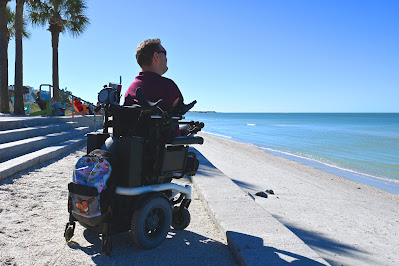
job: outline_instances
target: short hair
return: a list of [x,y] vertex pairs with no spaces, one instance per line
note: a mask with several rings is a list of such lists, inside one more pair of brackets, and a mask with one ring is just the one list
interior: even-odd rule
[[155,52],[159,51],[161,42],[160,39],[149,39],[140,43],[137,48],[136,53],[136,59],[138,63],[141,67],[144,66],[151,66],[152,64],[153,56],[154,52]]

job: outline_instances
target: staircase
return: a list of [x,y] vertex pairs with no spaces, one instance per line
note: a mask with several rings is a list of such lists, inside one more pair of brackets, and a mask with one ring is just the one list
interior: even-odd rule
[[[100,129],[102,125],[102,116],[96,116],[96,122],[94,127],[94,121],[82,116],[44,117],[33,117],[5,115],[1,114],[0,117],[0,181],[1,181],[19,172],[51,159],[55,158],[70,151],[86,144],[86,134],[96,129]],[[94,119],[94,115],[89,117]]]

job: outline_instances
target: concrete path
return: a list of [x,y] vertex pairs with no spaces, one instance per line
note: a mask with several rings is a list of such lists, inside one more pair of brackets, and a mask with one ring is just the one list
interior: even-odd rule
[[200,161],[200,167],[197,174],[193,179],[193,183],[208,211],[220,230],[226,237],[228,246],[241,265],[285,265],[291,263],[295,263],[295,265],[330,265],[307,245],[263,208],[255,202],[253,197],[240,188],[228,177],[215,167],[197,151],[197,155]]

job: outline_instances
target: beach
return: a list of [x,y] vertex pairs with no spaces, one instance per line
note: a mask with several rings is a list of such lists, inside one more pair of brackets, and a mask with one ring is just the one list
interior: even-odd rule
[[204,145],[196,147],[212,164],[229,177],[244,190],[254,195],[258,191],[273,190],[274,195],[269,194],[267,198],[256,196],[254,200],[300,238],[328,262],[333,265],[397,265],[399,261],[399,195],[389,193],[374,187],[352,181],[291,160],[273,155],[252,145],[213,136],[205,133],[201,133],[205,140]]
[[[266,217],[264,211],[270,214],[295,234],[322,258],[332,265],[397,265],[399,261],[399,196],[374,187],[352,181],[292,160],[274,155],[253,145],[216,137],[206,133],[199,133],[205,140],[204,145],[195,145],[196,149],[218,169],[208,172],[213,174],[220,170],[244,191],[252,195],[256,203],[244,193],[251,202],[240,202],[242,207],[253,204],[258,207],[259,216],[256,222]],[[73,169],[76,162],[85,152],[84,147],[62,158],[58,158],[18,174],[0,183],[0,264],[33,265],[125,265],[133,262],[138,265],[149,264],[168,264],[231,265],[237,262],[229,250],[225,236],[216,223],[204,202],[223,203],[224,208],[233,209],[231,199],[234,195],[223,195],[215,185],[212,190],[218,196],[202,199],[203,195],[210,195],[208,191],[200,196],[193,186],[193,200],[190,206],[192,217],[191,224],[183,231],[171,230],[164,244],[154,250],[139,250],[132,244],[128,232],[113,236],[113,247],[112,258],[101,253],[101,241],[98,235],[78,225],[71,242],[67,244],[63,237],[65,224],[68,220],[67,203],[67,184],[71,182]],[[212,177],[202,167],[193,180],[205,180]],[[269,235],[263,229],[250,234],[250,241],[259,240],[258,236]],[[317,263],[313,258],[294,256],[302,266],[309,262]],[[265,223],[265,227],[275,231],[274,226],[281,225],[271,217]],[[274,247],[273,239],[264,239],[263,246]],[[173,181],[182,185],[190,184],[190,180],[185,178]],[[267,198],[256,196],[256,192],[269,190]],[[256,209],[251,205],[246,212],[237,211],[237,217]],[[286,243],[283,235],[277,244]],[[263,250],[247,248],[247,251]],[[261,228],[247,223],[252,228]],[[225,212],[219,210],[218,217]],[[258,213],[251,213],[252,219]],[[260,257],[267,261],[270,257]],[[227,187],[225,182],[221,187]],[[227,224],[222,221],[222,227]]]
[[[202,204],[195,189],[192,190],[192,200],[190,205],[191,223],[185,230],[180,231],[171,229],[163,245],[151,250],[143,250],[135,247],[129,233],[121,233],[112,236],[113,250],[110,258],[101,252],[101,240],[98,233],[85,229],[77,223],[74,235],[70,243],[66,243],[63,236],[66,222],[68,222],[69,215],[67,211],[68,183],[72,181],[72,173],[77,160],[86,153],[86,147],[73,152],[61,158],[57,158],[20,173],[0,183],[0,265],[166,265],[235,265],[236,263],[226,244],[225,237],[220,233]],[[190,184],[189,179],[183,178],[173,182],[182,185]]]

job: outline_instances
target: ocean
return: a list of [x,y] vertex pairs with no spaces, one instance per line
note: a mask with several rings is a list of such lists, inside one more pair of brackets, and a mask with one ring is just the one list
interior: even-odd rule
[[189,113],[185,115],[186,119],[205,122],[203,132],[231,140],[250,144],[276,155],[288,158],[352,180],[374,186],[399,195],[399,113]]

